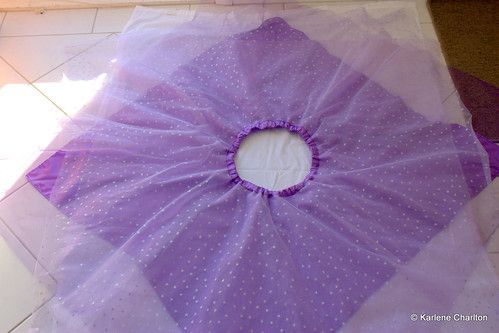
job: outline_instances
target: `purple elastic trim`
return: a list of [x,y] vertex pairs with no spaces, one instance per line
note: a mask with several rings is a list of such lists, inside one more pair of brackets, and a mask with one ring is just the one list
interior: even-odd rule
[[[319,152],[314,141],[306,130],[300,126],[296,126],[286,121],[278,120],[276,121],[269,120],[265,121],[260,121],[246,127],[238,134],[236,139],[227,153],[227,166],[229,174],[233,182],[240,185],[249,190],[257,193],[261,193],[270,197],[275,195],[282,196],[289,196],[294,194],[304,187],[307,181],[313,179],[319,167]],[[237,152],[243,140],[252,132],[265,129],[274,129],[276,128],[284,128],[293,133],[297,133],[307,144],[312,154],[312,158],[310,171],[303,181],[290,187],[277,191],[270,190],[259,186],[241,178],[240,177],[236,169],[235,158]]]

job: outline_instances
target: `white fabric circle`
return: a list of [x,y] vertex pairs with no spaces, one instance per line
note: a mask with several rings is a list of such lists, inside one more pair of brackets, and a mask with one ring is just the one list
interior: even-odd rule
[[243,140],[236,154],[235,159],[236,168],[240,178],[259,186],[270,190],[277,191],[290,187],[303,181],[310,171],[312,158],[311,152],[308,146],[305,142],[298,134],[289,132],[287,129],[263,129],[250,134]]

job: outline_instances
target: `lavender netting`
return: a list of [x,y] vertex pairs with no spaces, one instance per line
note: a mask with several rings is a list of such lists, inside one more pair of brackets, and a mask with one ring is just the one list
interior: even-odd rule
[[[67,223],[52,223],[46,227],[45,267],[57,281],[56,295],[49,303],[50,315],[42,314],[32,324],[40,329],[50,316],[49,332],[187,332],[192,333],[273,332],[393,332],[470,331],[470,327],[492,332],[497,320],[497,279],[490,268],[475,273],[483,256],[483,243],[476,217],[467,207],[491,181],[485,155],[462,110],[449,110],[444,102],[449,82],[417,36],[394,38],[384,30],[389,21],[407,17],[403,11],[376,19],[363,10],[340,14],[301,9],[272,14],[256,9],[226,13],[198,13],[185,23],[162,29],[160,23],[169,19],[154,10],[138,9],[121,38],[115,71],[93,102],[74,119],[75,126],[84,131],[28,175],[29,181],[69,219]],[[282,128],[301,136],[311,150],[311,170],[302,183],[274,192],[240,178],[234,160],[242,140],[252,132]],[[411,321],[410,313],[478,313],[490,316],[488,322],[457,323]],[[473,293],[465,294],[472,274],[480,274]],[[72,135],[69,128],[60,135]]]

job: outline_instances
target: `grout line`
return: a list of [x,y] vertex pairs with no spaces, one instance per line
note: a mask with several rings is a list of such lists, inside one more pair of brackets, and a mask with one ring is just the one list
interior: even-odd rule
[[[101,35],[99,34],[105,35],[109,35],[123,32],[121,31],[101,31],[97,32],[87,34],[89,35]],[[109,36],[105,36],[104,39],[108,37]],[[99,40],[98,44],[100,42]],[[94,45],[96,45],[95,43]]]
[[[21,185],[13,191],[6,196],[1,199],[0,198],[0,202],[4,201],[5,199],[9,197],[14,193],[16,192],[23,187],[28,184],[28,183],[27,179],[26,182]],[[0,221],[2,220],[0,216]]]
[[457,90],[458,89],[454,89],[442,102],[442,104],[446,102]]
[[71,120],[72,118],[60,107],[56,104],[49,98],[29,80],[21,73],[11,64],[4,58],[1,55],[0,58],[2,60],[10,67],[20,76],[26,81],[28,85],[29,85],[37,91],[43,96],[58,109]]
[[20,186],[16,188],[11,192],[9,193],[5,196],[1,198],[0,199],[0,203],[1,203],[6,199],[12,195],[28,183],[28,182],[25,178],[25,182],[20,185]]
[[62,66],[72,60],[76,57],[87,51],[91,48],[95,46],[114,35],[116,33],[111,33],[104,38],[83,51],[74,56],[58,66],[52,69],[29,84],[36,90],[48,100],[70,120],[73,120],[73,118],[57,104],[48,96],[40,89],[35,85],[35,82],[45,76],[52,72],[56,69]]
[[6,12],[4,12],[4,15],[0,23],[0,31],[1,33],[1,29],[6,18],[8,13]]
[[[53,282],[57,284],[57,281],[50,271],[44,267],[40,262],[37,257],[13,230],[7,223],[4,219],[0,218],[0,223],[2,223],[12,235],[20,244],[28,253],[33,259],[34,261],[34,266],[32,267],[29,267],[30,273],[36,278],[37,278],[36,274],[37,266],[39,266],[53,281]],[[31,272],[31,268],[34,270],[32,271]]]
[[[144,0],[140,2],[136,0],[123,0],[123,2],[115,3],[98,2],[84,3],[80,1],[74,1],[66,0],[67,3],[76,3],[76,6],[67,5],[67,6],[50,6],[43,7],[47,10],[53,11],[82,10],[94,9],[96,7],[104,9],[114,9],[118,8],[142,6],[148,7],[177,6],[183,6],[191,3],[195,5],[217,5],[214,0],[210,3],[191,1],[188,2],[184,1],[170,1],[164,0],[160,2],[155,2]],[[25,12],[40,9],[40,6],[25,6],[23,7],[0,7],[0,9],[6,12]],[[31,0],[35,2],[41,0]],[[339,0],[342,1],[351,1],[349,0]],[[370,0],[373,1],[380,1],[378,0]],[[250,3],[245,5],[251,5]]]
[[[51,34],[32,34],[10,35],[2,35],[1,33],[1,29],[6,18],[9,12],[30,12],[34,10],[35,10],[40,7],[29,7],[20,11],[6,11],[4,16],[0,23],[0,37],[16,37],[35,36],[39,36],[62,35],[72,35],[70,34],[63,34],[65,33],[57,34],[59,33]],[[75,34],[86,34],[91,33],[94,31],[93,30],[97,14],[97,8],[64,8],[56,9],[58,8],[54,8],[52,9],[47,9],[50,11],[62,11],[87,10],[94,9],[95,13],[93,19],[93,23],[92,28],[90,32],[76,33],[72,33]]]
[[93,20],[91,31],[91,33],[94,33],[95,26],[97,17],[99,10],[99,8],[96,8],[96,9]]
[[[492,238],[496,232],[496,231],[499,232],[499,226],[495,226],[494,229],[486,238],[483,243],[487,248],[487,245]],[[492,253],[499,253],[499,251],[490,251],[492,252],[487,251],[485,252]]]
[[[37,259],[35,255],[32,252],[26,245],[18,236],[3,218],[0,217],[0,223],[6,227],[7,229],[15,239],[15,240],[21,244],[24,249],[31,255],[36,263]],[[31,271],[31,266],[30,269]],[[35,272],[30,272],[33,273]]]
[[77,32],[75,33],[64,33],[44,34],[36,34],[16,35],[1,35],[0,33],[0,38],[12,38],[31,37],[43,37],[58,36],[62,36],[81,35],[86,35],[101,34],[101,32],[96,33],[88,32]]
[[62,63],[51,69],[48,72],[44,73],[38,77],[28,82],[33,83],[34,83],[38,80],[55,70],[55,69],[59,68],[65,64],[72,60],[76,57],[87,51],[107,39],[113,34],[111,33],[107,33],[109,34],[104,33],[105,36],[101,39],[85,48],[80,52],[67,59]]
[[[36,309],[31,312],[13,327],[6,332],[9,333],[14,333],[14,331],[18,328],[30,318],[37,309]],[[45,302],[42,303],[42,304],[43,305]]]
[[[35,85],[36,81],[39,80],[50,73],[57,69],[66,64],[70,61],[91,49],[92,48],[103,42],[112,36],[116,34],[114,33],[110,33],[102,39],[94,44],[83,50],[83,51],[68,59],[63,63],[50,70],[50,71],[44,74],[29,84],[48,100],[67,117],[70,119],[68,120],[73,120],[73,118],[57,104],[48,96],[40,89]],[[9,65],[12,67],[10,64]]]
[[48,304],[54,297],[54,295],[51,295],[51,297],[44,301],[37,307],[35,309],[31,310],[31,312],[17,324],[6,333],[12,333],[24,323],[33,315],[37,312],[44,306]]
[[53,101],[42,91],[36,86],[34,84],[30,83],[35,90],[37,91],[52,104],[60,111],[70,120],[72,120],[72,119],[69,114],[68,114],[58,105]]
[[93,32],[95,33],[89,32],[85,32],[81,33],[66,33],[50,34],[30,35],[0,35],[0,39],[15,38],[23,38],[42,37],[54,37],[75,36],[82,36],[103,35],[111,33],[113,32]]
[[[70,120],[72,120],[71,116],[65,112],[62,108],[53,101],[41,90],[33,83],[52,72],[56,69],[62,66],[90,49],[114,35],[114,33],[110,33],[100,40],[86,48],[77,54],[72,57],[67,59],[61,64],[51,69],[51,70],[37,78],[32,81],[27,78],[21,73],[11,64],[4,58],[1,55],[0,58],[2,60],[27,82],[31,86],[50,102]],[[11,194],[5,197],[0,200],[1,201]],[[72,35],[71,33],[67,35]]]

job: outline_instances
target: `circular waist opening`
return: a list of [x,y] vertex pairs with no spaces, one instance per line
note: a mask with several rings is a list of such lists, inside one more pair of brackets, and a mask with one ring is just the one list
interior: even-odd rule
[[227,163],[230,175],[233,181],[252,191],[272,195],[276,194],[282,196],[292,195],[302,188],[316,173],[318,165],[318,152],[315,144],[308,133],[303,128],[284,121],[263,121],[244,128],[238,135],[227,155]]

